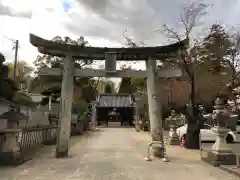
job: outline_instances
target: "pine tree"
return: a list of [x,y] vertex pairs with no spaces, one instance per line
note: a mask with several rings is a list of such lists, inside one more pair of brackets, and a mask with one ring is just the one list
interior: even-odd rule
[[204,53],[202,57],[202,60],[204,60],[204,63],[208,65],[208,70],[212,72],[217,73],[224,71],[224,67],[226,67],[225,58],[228,54],[231,47],[231,43],[230,38],[228,34],[223,27],[219,24],[213,24],[208,35],[204,38],[202,49]]

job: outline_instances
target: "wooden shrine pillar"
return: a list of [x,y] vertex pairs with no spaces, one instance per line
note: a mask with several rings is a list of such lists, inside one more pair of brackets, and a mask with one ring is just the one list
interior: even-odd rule
[[61,89],[61,93],[60,114],[60,120],[57,139],[56,157],[64,157],[68,156],[69,142],[70,138],[71,124],[72,106],[73,98],[73,89],[74,83],[73,85],[74,69],[74,62],[71,56],[66,56],[65,61],[64,59],[63,76]]
[[[152,60],[150,56],[149,58],[146,62],[147,80],[147,88],[149,116],[150,122],[150,127],[152,139],[152,141],[159,141],[163,143],[164,143],[163,133],[162,120],[161,106],[157,92],[157,89],[156,84],[157,86],[156,77],[156,60]],[[164,148],[160,148],[158,144],[158,147],[153,147],[153,152],[154,156],[162,158],[164,157]]]

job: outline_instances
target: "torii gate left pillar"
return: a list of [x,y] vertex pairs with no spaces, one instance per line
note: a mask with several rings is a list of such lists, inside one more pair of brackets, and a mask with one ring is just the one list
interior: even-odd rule
[[56,150],[56,157],[64,157],[68,156],[69,143],[71,127],[72,104],[73,100],[73,90],[74,84],[73,86],[74,74],[74,61],[71,56],[66,56],[65,61],[64,59],[63,78],[61,87],[61,91],[60,114],[60,121],[58,129],[57,143]]

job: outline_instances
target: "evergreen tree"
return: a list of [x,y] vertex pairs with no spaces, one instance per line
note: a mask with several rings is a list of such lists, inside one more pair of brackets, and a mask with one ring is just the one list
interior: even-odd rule
[[204,63],[208,65],[208,70],[212,72],[220,72],[224,71],[224,67],[226,67],[226,57],[229,53],[231,46],[232,46],[231,41],[228,34],[223,27],[219,24],[213,24],[208,35],[204,38],[202,48],[202,60],[204,60]]

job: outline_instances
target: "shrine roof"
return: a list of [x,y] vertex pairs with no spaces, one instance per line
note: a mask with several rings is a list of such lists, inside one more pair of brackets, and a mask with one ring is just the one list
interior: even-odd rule
[[108,107],[112,108],[123,107],[132,107],[132,104],[133,102],[131,94],[126,93],[114,94],[104,93],[102,93],[97,96],[98,107]]
[[84,47],[77,45],[64,44],[44,39],[33,34],[30,34],[30,42],[33,46],[37,47],[39,52],[45,54],[63,57],[67,55],[71,55],[72,57],[76,59],[105,60],[105,53],[112,52],[117,54],[117,60],[147,60],[150,56],[156,59],[160,59],[175,56],[177,51],[184,48],[187,48],[188,44],[188,39],[179,42],[164,46],[144,47],[129,48],[125,48],[121,47],[121,48],[98,47]]

